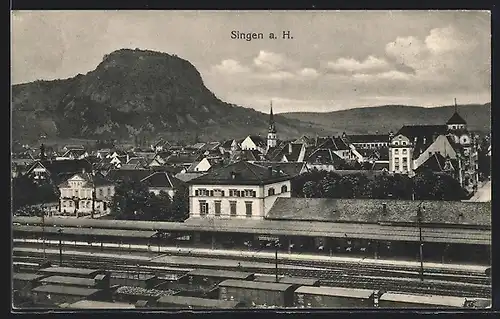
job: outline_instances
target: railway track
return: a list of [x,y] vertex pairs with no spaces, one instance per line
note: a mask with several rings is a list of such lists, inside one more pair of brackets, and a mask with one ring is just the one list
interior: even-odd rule
[[[478,284],[449,282],[430,280],[419,281],[414,279],[404,278],[389,278],[381,276],[355,275],[347,275],[342,270],[320,269],[308,270],[291,268],[289,269],[279,269],[280,275],[303,277],[311,277],[319,279],[322,285],[329,286],[338,286],[352,288],[362,288],[392,291],[402,291],[410,293],[421,293],[441,295],[491,298],[491,286]],[[63,262],[65,266],[89,268],[103,268],[111,271],[148,273],[153,274],[160,278],[165,277],[170,277],[174,274],[181,275],[196,267],[183,268],[179,269],[179,265],[172,264],[161,265],[143,260],[124,259],[118,264],[115,259],[87,255],[83,258],[65,254]],[[230,266],[202,266],[208,268],[224,270],[237,270],[263,274],[274,274],[275,270],[271,268],[265,268],[247,267],[237,268]],[[40,262],[44,260],[41,252],[15,252],[13,261],[34,262]],[[58,253],[47,252],[47,258],[57,264],[59,258]]]
[[[420,279],[420,267],[392,265],[376,264],[357,263],[354,268],[352,263],[342,262],[299,260],[288,259],[284,256],[278,260],[280,265],[297,266],[315,268],[327,269],[334,273],[343,274],[351,276],[355,276],[361,274],[367,276],[376,276],[415,279]],[[491,285],[491,279],[484,274],[465,270],[449,269],[425,268],[423,276],[424,280],[434,280],[487,285]],[[163,256],[208,257],[216,257],[221,260],[246,261],[274,264],[275,260],[272,258],[261,257],[231,256],[210,255],[197,253],[191,253],[180,251],[173,254],[162,254],[155,252],[149,252],[139,251],[138,255],[156,257]],[[102,252],[122,254],[125,252],[130,252],[128,248],[122,249],[112,249],[106,248]],[[16,246],[23,247],[40,247],[40,245],[34,244],[22,244],[16,243]],[[86,247],[77,249],[91,252],[96,251],[96,249]],[[50,244],[45,247],[57,247],[57,245]],[[316,277],[318,274],[312,274],[308,277]],[[76,248],[70,244],[66,247]]]

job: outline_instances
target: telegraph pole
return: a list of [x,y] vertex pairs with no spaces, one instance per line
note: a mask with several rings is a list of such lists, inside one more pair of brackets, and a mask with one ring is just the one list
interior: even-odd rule
[[46,258],[45,241],[45,214],[43,210],[42,211],[42,240],[43,256],[44,262]]
[[62,231],[64,231],[60,228],[59,230],[58,228],[59,238],[59,262],[61,268],[62,266]]
[[92,192],[92,204],[91,219],[95,218],[94,217],[95,211],[95,201],[96,193],[95,176],[95,172],[93,169],[92,174],[93,189]]
[[279,281],[278,264],[278,252],[279,240],[276,240],[275,243],[275,281],[277,282]]
[[422,211],[421,206],[423,202],[418,206],[417,216],[419,231],[419,246],[420,266],[420,278],[423,283],[424,279],[424,275],[423,260],[423,250],[422,231],[422,225],[421,227],[422,219]]

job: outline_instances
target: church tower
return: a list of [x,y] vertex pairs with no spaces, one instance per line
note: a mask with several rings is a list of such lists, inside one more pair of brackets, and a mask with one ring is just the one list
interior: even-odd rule
[[271,100],[270,109],[270,114],[268,131],[267,138],[267,148],[276,147],[277,143],[277,131],[276,131],[274,119],[272,107],[272,102]]

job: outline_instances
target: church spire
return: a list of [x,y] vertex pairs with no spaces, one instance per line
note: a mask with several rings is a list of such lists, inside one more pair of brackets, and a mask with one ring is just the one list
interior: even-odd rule
[[270,102],[270,112],[269,125],[275,124],[274,123],[274,118],[272,106],[272,99]]

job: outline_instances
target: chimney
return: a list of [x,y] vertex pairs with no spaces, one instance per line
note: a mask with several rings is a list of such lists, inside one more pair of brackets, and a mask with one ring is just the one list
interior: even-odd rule
[[394,132],[391,130],[389,133],[389,137],[391,140],[394,136]]
[[417,141],[417,137],[414,137],[414,142],[416,145]]
[[292,152],[292,143],[289,143],[288,146],[288,153],[291,154]]
[[236,174],[233,170],[233,172],[231,172],[231,178],[233,181],[236,177]]
[[81,171],[84,176],[86,172],[85,168],[82,168]]
[[268,169],[268,173],[269,177],[272,177],[273,173],[273,169],[272,166],[269,166]]
[[382,206],[382,211],[383,215],[386,215],[387,214],[387,210],[386,203],[383,203]]
[[425,146],[426,142],[426,137],[423,137],[423,143]]
[[281,173],[280,166],[281,165],[277,165],[276,167],[277,175],[279,175]]

